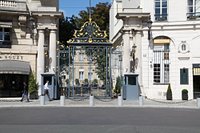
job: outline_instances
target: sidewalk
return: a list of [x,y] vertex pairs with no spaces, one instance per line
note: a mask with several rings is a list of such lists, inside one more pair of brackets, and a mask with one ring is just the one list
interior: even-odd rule
[[88,98],[86,99],[65,99],[65,103],[64,106],[63,106],[60,104],[60,100],[55,100],[51,101],[45,100],[45,105],[41,105],[39,99],[35,100],[30,100],[30,102],[26,102],[26,101],[21,102],[20,99],[1,99],[0,97],[0,107],[141,107],[146,107],[165,108],[192,108],[197,109],[197,100],[191,100],[187,101],[177,100],[170,101],[164,100],[157,100],[147,99],[143,99],[142,105],[138,103],[140,102],[138,101],[131,101],[123,100],[122,105],[123,106],[119,106],[118,103],[118,99],[94,99],[94,103],[93,106],[90,105],[90,102]]

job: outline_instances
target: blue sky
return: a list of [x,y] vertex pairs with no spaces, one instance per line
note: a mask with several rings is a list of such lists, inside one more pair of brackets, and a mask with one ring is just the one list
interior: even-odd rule
[[[83,10],[87,10],[86,9],[89,5],[89,0],[59,0],[60,4],[59,7],[60,5],[60,11],[64,12],[64,16],[72,17],[70,16],[75,15],[77,16],[79,12],[79,11]],[[109,3],[113,0],[91,0],[91,6],[95,6],[97,3],[102,2],[109,2]]]

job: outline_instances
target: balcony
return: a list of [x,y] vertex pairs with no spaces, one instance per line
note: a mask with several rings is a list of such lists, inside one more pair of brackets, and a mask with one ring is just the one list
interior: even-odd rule
[[0,0],[0,10],[7,11],[16,11],[14,12],[19,11],[26,11],[26,0],[11,0],[13,1],[9,0]]
[[168,14],[155,14],[155,21],[167,21],[167,18]]
[[187,16],[187,20],[199,20],[200,18],[200,12],[193,12],[195,13],[191,12],[186,14]]

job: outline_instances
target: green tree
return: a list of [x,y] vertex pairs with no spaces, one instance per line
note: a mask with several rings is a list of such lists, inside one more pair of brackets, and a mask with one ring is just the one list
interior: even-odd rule
[[64,44],[65,47],[66,45],[68,40],[72,38],[75,30],[77,30],[76,22],[77,18],[78,17],[72,16],[70,17],[63,18],[59,20],[59,38],[60,44],[64,45],[62,44]]
[[30,95],[30,98],[37,98],[38,90],[38,85],[35,78],[34,74],[31,72],[31,74],[29,76],[29,82],[28,87],[28,91]]
[[172,94],[171,85],[169,83],[166,95],[167,100],[172,100]]
[[[96,5],[95,7],[91,7],[91,17],[93,21],[95,21],[100,28],[101,30],[105,30],[108,34],[109,30],[109,14],[110,4],[108,2],[104,3],[101,3],[101,2],[97,4]],[[80,28],[85,22],[89,20],[89,16],[88,12],[89,8],[86,9],[88,10],[83,10],[79,12],[79,17],[75,18],[77,19],[76,22],[78,27]]]
[[[85,22],[89,21],[89,16],[88,12],[89,8],[86,9],[79,12],[79,16],[66,17],[65,19],[61,19],[60,21],[59,34],[60,42],[66,46],[68,40],[72,38],[75,31],[76,30],[81,29],[81,27]],[[109,28],[109,13],[110,5],[107,1],[107,3],[103,3],[99,2],[101,3],[96,4],[96,6],[89,9],[91,9],[91,13],[92,21],[95,21],[100,28],[102,30],[106,31],[108,36]],[[93,60],[93,64],[94,62],[97,66],[96,71],[95,71],[99,77],[99,78],[105,82],[106,77],[106,56],[105,49],[100,52],[104,52],[103,54],[99,55],[99,51],[93,52],[92,57],[94,57]],[[67,65],[70,63],[65,60],[65,61]],[[86,51],[86,54],[89,55],[89,52]],[[65,58],[68,58],[68,54],[67,57]],[[108,65],[107,67],[109,67]]]

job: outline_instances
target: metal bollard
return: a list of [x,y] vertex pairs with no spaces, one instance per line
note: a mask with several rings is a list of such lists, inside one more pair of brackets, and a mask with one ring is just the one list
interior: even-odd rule
[[118,96],[118,106],[122,106],[122,96]]
[[90,95],[89,99],[89,103],[90,107],[93,107],[94,105],[94,96],[92,95]]
[[42,96],[41,94],[40,99],[40,105],[45,105],[45,96]]
[[64,106],[65,104],[65,96],[60,96],[60,106]]
[[197,108],[200,108],[200,98],[197,98]]
[[139,105],[142,106],[143,106],[143,101],[144,103],[143,99],[144,101],[143,96],[140,96],[139,99]]

